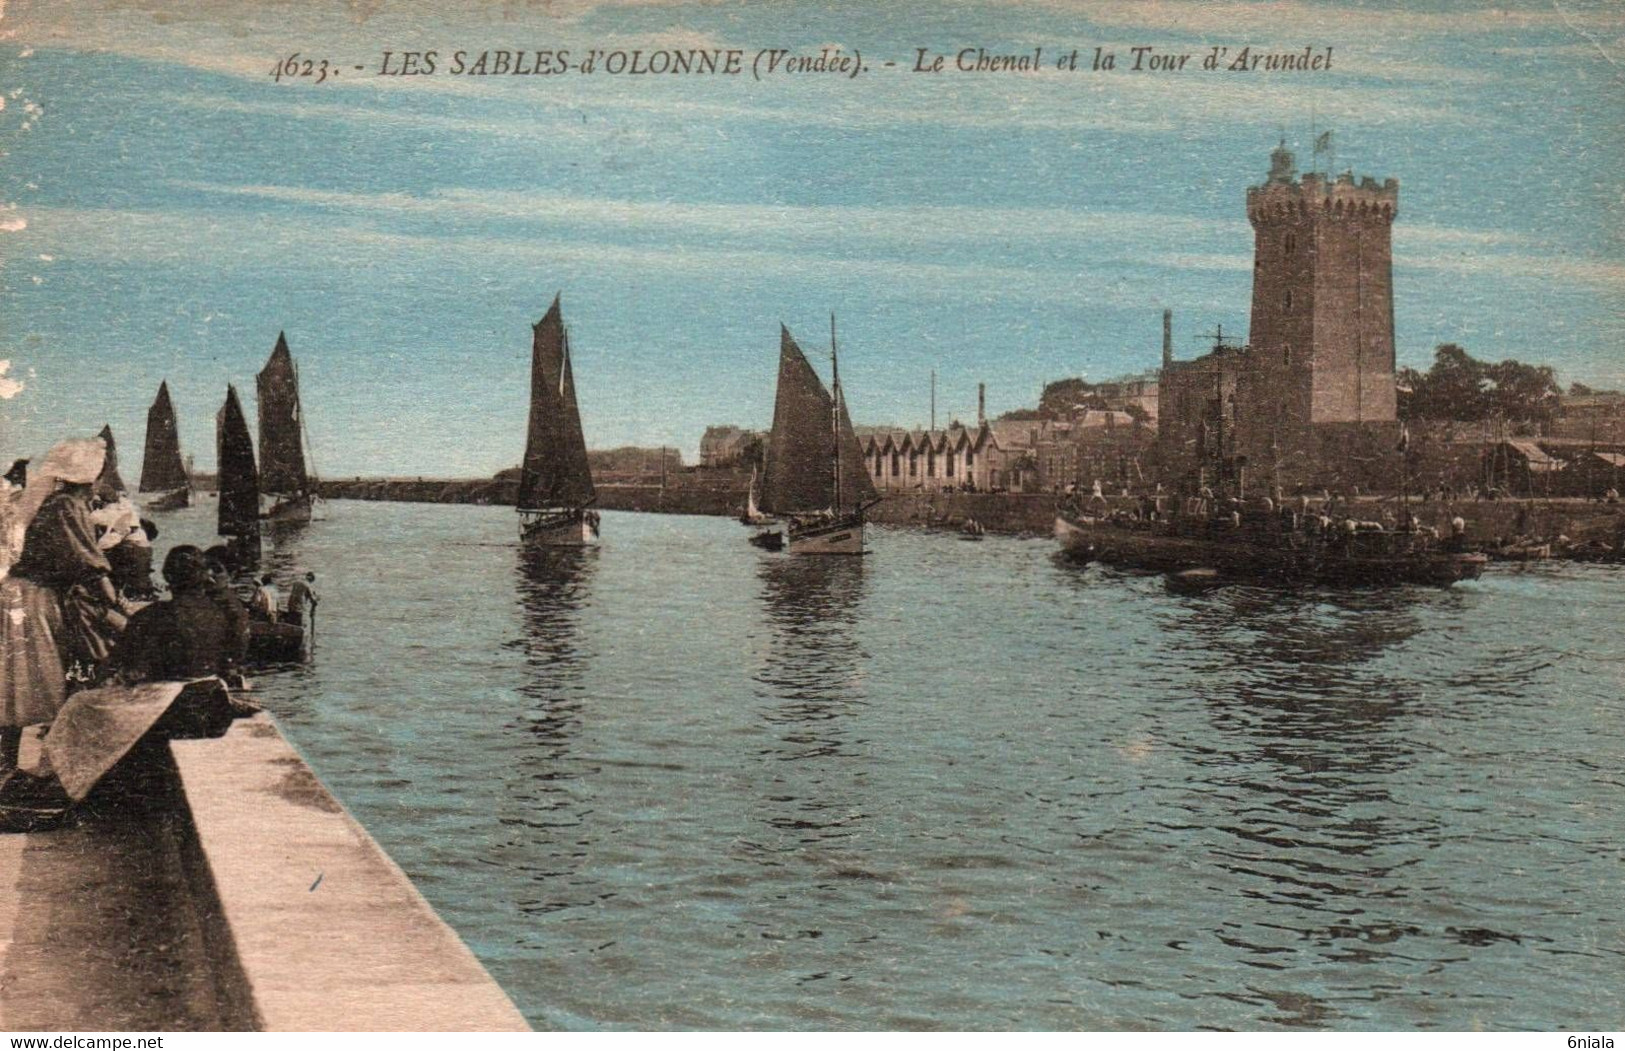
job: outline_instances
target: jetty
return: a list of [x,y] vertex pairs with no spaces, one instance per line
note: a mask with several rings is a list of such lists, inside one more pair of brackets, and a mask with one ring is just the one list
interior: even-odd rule
[[[236,722],[224,738],[165,742],[118,772],[128,783],[99,790],[81,821],[58,831],[0,836],[0,1029],[15,1031],[528,1031],[525,1019],[453,930],[439,917],[393,861],[326,788],[266,714]],[[24,764],[38,744],[25,741]]]

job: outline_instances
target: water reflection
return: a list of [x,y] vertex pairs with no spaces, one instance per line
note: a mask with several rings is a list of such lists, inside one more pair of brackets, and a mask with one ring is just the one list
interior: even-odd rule
[[802,557],[763,558],[760,568],[761,593],[772,634],[765,665],[756,678],[763,694],[789,703],[780,707],[780,715],[817,717],[858,698],[862,689],[861,664],[864,658],[857,631],[857,613],[864,590],[864,566],[858,557]]
[[[1417,757],[1409,727],[1423,715],[1424,691],[1393,659],[1422,629],[1421,609],[1441,596],[1409,590],[1324,592],[1231,587],[1185,600],[1168,619],[1174,645],[1198,654],[1200,700],[1215,737],[1184,744],[1187,761],[1209,793],[1202,810],[1209,821],[1205,856],[1224,892],[1245,904],[1208,932],[1237,961],[1262,971],[1290,972],[1305,954],[1342,964],[1372,963],[1406,951],[1393,943],[1418,932],[1397,907],[1410,893],[1405,874],[1442,833],[1436,812],[1423,817],[1394,796],[1393,785],[1405,782]],[[1323,1026],[1342,1014],[1321,992],[1290,988],[1285,976],[1225,991],[1266,1009],[1259,1019],[1287,1026]]]
[[777,739],[760,755],[771,764],[770,783],[761,818],[778,834],[781,850],[850,837],[863,814],[852,761],[866,743],[854,733],[853,716],[867,704],[863,671],[867,658],[858,629],[865,584],[863,560],[849,557],[782,557],[762,559],[759,574],[770,635],[763,665],[754,677],[760,714]]
[[514,903],[522,913],[547,913],[592,902],[579,871],[588,852],[586,819],[592,810],[579,779],[596,771],[575,753],[586,700],[584,678],[592,653],[581,632],[582,611],[591,603],[594,578],[598,570],[598,551],[591,548],[529,548],[520,546],[516,580],[523,636],[509,645],[523,655],[523,672],[517,691],[525,704],[505,729],[513,761],[507,772],[499,820],[509,838],[494,845],[499,856],[538,885],[535,893]]

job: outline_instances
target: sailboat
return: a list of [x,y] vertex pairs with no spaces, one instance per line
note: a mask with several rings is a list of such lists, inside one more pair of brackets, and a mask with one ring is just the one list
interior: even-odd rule
[[[259,479],[252,440],[235,387],[228,385],[227,398],[217,417],[217,460],[218,484],[217,533],[228,538],[231,567],[236,572],[253,571],[259,564],[261,549],[261,519],[259,507]],[[247,662],[253,665],[299,660],[303,652],[304,629],[300,625],[252,617],[249,623]]]
[[762,487],[761,511],[786,518],[785,537],[791,554],[862,554],[864,512],[879,499],[865,466],[847,411],[839,379],[832,314],[831,323],[832,384],[827,391],[786,327],[781,325],[781,354],[774,417]]
[[115,441],[110,425],[105,424],[99,435],[105,446],[105,456],[102,470],[94,486],[94,491],[97,496],[109,502],[116,500],[126,492],[126,487],[119,473]]
[[315,494],[314,480],[307,470],[303,416],[300,403],[298,373],[284,334],[280,332],[277,342],[265,366],[257,376],[259,423],[260,482],[262,491],[276,499],[266,516],[271,522],[302,523],[310,522]]
[[181,456],[175,412],[165,380],[161,385],[148,414],[143,465],[139,485],[139,492],[165,494],[147,501],[146,508],[152,511],[169,511],[189,506],[191,495],[190,482]]
[[230,538],[229,546],[240,568],[258,565],[260,542],[259,483],[253,444],[235,387],[229,385],[226,399],[217,416],[217,464],[218,480],[217,535]]
[[761,511],[758,499],[758,475],[757,468],[753,466],[746,506],[740,517],[740,523],[757,529],[748,540],[751,544],[764,550],[777,551],[783,548],[783,533],[774,527],[775,518]]
[[596,499],[573,381],[568,332],[562,320],[560,299],[557,295],[543,318],[533,326],[533,352],[527,441],[515,506],[521,515],[521,538],[525,543],[548,546],[585,546],[596,542],[599,535],[599,515],[589,508]]
[[749,485],[746,505],[739,519],[740,523],[749,526],[760,526],[768,523],[773,519],[761,511],[759,504],[759,486],[758,469],[753,465]]

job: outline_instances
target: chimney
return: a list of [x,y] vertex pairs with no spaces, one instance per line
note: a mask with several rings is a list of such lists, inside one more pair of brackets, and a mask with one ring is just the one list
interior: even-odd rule
[[1162,367],[1166,371],[1172,364],[1172,310],[1165,308],[1163,312],[1163,334]]
[[985,382],[978,383],[978,413],[977,417],[978,429],[986,424],[985,408]]

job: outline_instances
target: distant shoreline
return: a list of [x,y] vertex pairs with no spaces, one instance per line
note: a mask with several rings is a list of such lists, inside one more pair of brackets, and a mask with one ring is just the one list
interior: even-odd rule
[[[1445,527],[1456,514],[1467,520],[1470,541],[1481,546],[1497,546],[1521,535],[1551,541],[1562,535],[1577,540],[1603,535],[1612,540],[1625,507],[1601,504],[1581,498],[1506,498],[1492,501],[1464,500],[1422,503],[1412,500],[1412,511],[1425,524]],[[869,511],[869,519],[878,524],[953,529],[972,517],[989,532],[1016,535],[1050,535],[1057,497],[1050,493],[957,493],[916,491],[889,494]],[[399,502],[513,505],[516,482],[508,479],[439,480],[431,479],[362,479],[322,481],[319,494],[325,498]],[[649,483],[598,483],[596,507],[605,510],[733,517],[739,514],[746,502],[748,482],[722,484],[661,486]],[[1374,518],[1384,497],[1362,497],[1359,503],[1372,505]]]

